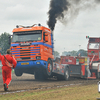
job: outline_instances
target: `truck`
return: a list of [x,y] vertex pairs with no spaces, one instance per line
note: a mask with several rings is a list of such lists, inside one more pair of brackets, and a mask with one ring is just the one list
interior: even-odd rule
[[26,27],[21,25],[17,25],[16,28],[13,29],[13,33],[11,41],[11,52],[14,57],[17,61],[17,65],[15,69],[14,70],[16,76],[21,76],[23,73],[34,74],[35,78],[35,79],[39,79],[42,75],[45,78],[52,76],[53,64],[54,54],[53,56],[54,52],[54,48],[53,35],[52,31],[48,28],[45,27],[40,24],[35,24],[31,26],[26,26]]
[[[91,79],[95,79],[100,78],[100,37],[92,37],[86,36],[87,40],[88,38],[87,51],[87,56],[85,57],[86,56],[81,56],[81,54],[80,54],[77,56],[71,56],[69,55],[65,56],[61,56],[60,59],[61,59],[59,65],[60,67],[60,64],[63,65],[67,64],[68,67],[66,73],[69,79],[70,76],[77,76],[82,78]],[[64,68],[64,72],[66,69],[67,68]],[[58,74],[58,79],[60,78]],[[59,71],[60,71],[59,69],[58,73],[59,75]]]
[[[54,59],[54,44],[53,33],[49,28],[45,27],[40,24],[35,24],[31,26],[27,26],[17,25],[13,30],[12,40],[10,36],[11,44],[11,53],[17,61],[17,65],[15,69],[14,70],[16,76],[22,76],[23,73],[33,74],[36,80],[37,79],[46,79],[50,77],[55,77],[59,80],[67,80],[73,75],[77,75],[81,77],[82,78],[92,78],[94,79],[98,77],[99,79],[100,77],[100,65],[99,60],[100,56],[100,43],[98,42],[96,43],[97,40],[96,39],[92,38],[93,39],[89,38],[88,47],[87,45],[88,51],[88,55],[87,57],[75,56],[77,57],[69,56],[61,56],[58,58]],[[94,44],[98,44],[99,46],[96,48],[98,49],[93,49],[92,46]],[[95,42],[93,41],[95,40]],[[98,54],[98,58],[97,56]]]
[[100,78],[100,37],[92,37],[86,36],[86,37],[88,40],[87,51],[87,55],[89,58],[90,59],[89,68],[92,74],[93,72],[94,74],[96,77],[96,78]]
[[[50,29],[45,27],[40,24],[35,24],[31,26],[25,26],[17,25],[13,30],[12,40],[10,36],[11,42],[11,53],[13,57],[17,60],[17,65],[15,69],[14,70],[16,76],[22,76],[23,73],[33,74],[36,80],[39,79],[47,79],[47,78],[56,76],[58,79],[62,79],[67,80],[69,79],[69,69],[68,64],[63,64],[61,60],[54,60],[54,44],[53,33]],[[59,62],[61,63],[58,63]]]
[[[59,63],[58,64],[56,60],[55,63],[54,67],[55,66],[56,66],[54,71],[54,73],[57,73],[57,75],[56,75],[58,80],[63,80],[61,79],[68,80],[71,76],[76,77],[77,77],[77,76],[81,78],[86,78],[86,79],[90,77],[91,74],[89,68],[89,58],[87,57],[76,56],[72,56],[66,55],[68,56],[60,56],[62,57],[56,59],[59,59]],[[95,77],[93,76],[91,77],[95,79]],[[62,76],[61,74],[62,72]]]

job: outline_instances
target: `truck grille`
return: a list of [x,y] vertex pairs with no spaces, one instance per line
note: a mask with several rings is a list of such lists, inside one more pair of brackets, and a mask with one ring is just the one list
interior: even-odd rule
[[24,60],[30,60],[34,58],[35,61],[35,59],[37,54],[40,54],[40,48],[37,44],[37,46],[24,46],[18,47],[14,47],[12,51],[12,55],[14,55],[16,59],[19,58],[17,59]]

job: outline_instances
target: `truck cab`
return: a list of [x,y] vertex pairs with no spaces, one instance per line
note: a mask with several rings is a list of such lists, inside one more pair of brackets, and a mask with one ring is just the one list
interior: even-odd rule
[[20,26],[17,25],[15,29],[13,29],[13,35],[11,43],[11,52],[13,56],[14,56],[17,61],[17,65],[15,69],[14,68],[16,76],[20,76],[24,73],[32,74],[36,74],[35,75],[36,78],[40,72],[46,76],[50,76],[52,73],[52,59],[54,59],[54,54],[53,56],[54,51],[53,42],[53,34],[51,30],[50,29],[40,25],[41,24],[36,25],[35,23],[34,25],[25,27],[26,26],[22,26],[18,25]]
[[91,73],[94,73],[97,78],[100,78],[100,37],[92,37],[86,36],[86,38],[88,38],[87,52],[88,58],[89,56],[90,61],[89,65]]
[[90,62],[91,60],[96,62],[99,61],[100,61],[100,38],[90,37],[89,38],[87,48],[87,52],[89,59],[90,57]]

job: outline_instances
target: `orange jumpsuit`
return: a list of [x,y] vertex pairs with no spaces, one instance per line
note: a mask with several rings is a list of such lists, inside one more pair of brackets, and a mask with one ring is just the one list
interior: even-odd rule
[[[12,68],[7,66],[4,59],[4,56],[0,54],[0,59],[2,62],[2,66],[3,64],[2,68],[2,72],[3,84],[7,83],[6,84],[8,89],[9,82],[10,83],[12,78],[11,75]],[[13,64],[13,68],[15,68],[17,63],[15,59],[11,56],[8,54],[5,55],[5,56],[8,61],[12,64]]]

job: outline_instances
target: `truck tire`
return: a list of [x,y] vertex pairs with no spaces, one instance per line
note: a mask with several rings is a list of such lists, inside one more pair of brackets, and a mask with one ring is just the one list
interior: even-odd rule
[[69,80],[70,75],[69,72],[69,68],[67,66],[64,71],[64,77],[63,75],[64,80],[67,80],[65,81]]
[[100,79],[100,72],[98,72],[98,79]]
[[52,72],[53,68],[52,61],[50,60],[48,60],[48,64],[46,69],[46,73],[47,77],[48,77],[52,76]]
[[14,70],[16,76],[22,76],[23,73],[22,72],[18,70]]
[[67,80],[65,81],[69,80],[70,75],[69,72],[69,68],[67,66],[64,71],[64,75],[57,75],[57,79],[58,81],[63,80]]
[[46,76],[41,72],[43,71],[36,71],[35,70],[34,75],[35,80],[46,80]]
[[39,79],[39,75],[37,71],[36,72],[35,70],[34,75],[35,80],[38,80]]

